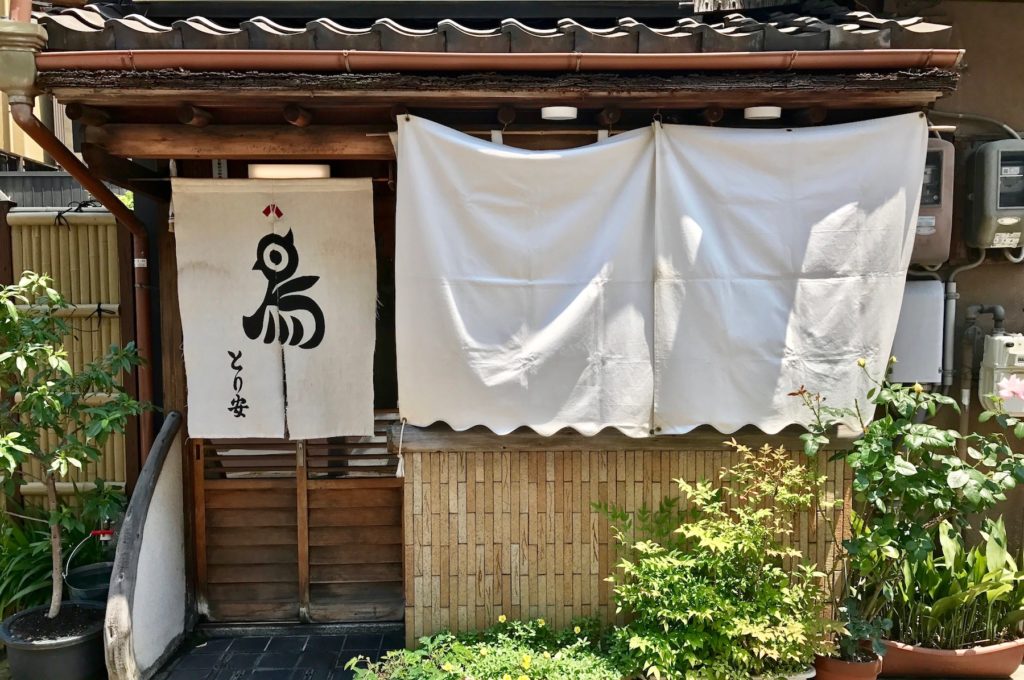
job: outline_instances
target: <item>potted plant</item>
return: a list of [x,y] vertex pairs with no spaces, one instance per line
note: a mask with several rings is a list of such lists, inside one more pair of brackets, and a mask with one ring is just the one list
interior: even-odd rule
[[[813,415],[808,434],[803,435],[807,455],[815,455],[833,447],[829,434],[838,423],[856,426],[863,434],[833,457],[845,461],[852,473],[853,507],[849,509],[850,525],[847,532],[829,532],[836,538],[834,567],[830,574],[834,608],[842,625],[835,654],[818,660],[819,679],[869,678],[881,671],[885,637],[892,627],[891,604],[905,565],[925,561],[939,549],[939,531],[946,522],[956,533],[969,529],[968,518],[1005,499],[1005,492],[1024,479],[1024,457],[1013,451],[1002,433],[964,435],[928,422],[944,407],[960,410],[952,398],[924,390],[921,385],[903,386],[880,380],[867,395],[875,417],[869,424],[859,403],[852,409],[826,407],[823,398],[802,388],[793,394],[803,399]],[[956,454],[961,441],[965,442],[971,459],[965,460]],[[1011,424],[1017,436],[1024,436],[1024,429]]]
[[986,521],[978,544],[967,550],[963,536],[946,520],[939,525],[940,553],[918,561],[905,561],[889,610],[893,625],[883,665],[883,675],[981,677],[1008,677],[1019,667],[1024,656],[1024,639],[1019,636],[1018,623],[1024,619],[1024,572],[1018,571],[1018,562],[1008,554],[1005,527],[1001,519]]
[[63,602],[63,579],[62,532],[75,527],[75,512],[59,500],[57,480],[99,458],[103,444],[110,434],[123,431],[128,418],[141,412],[143,406],[130,397],[118,380],[140,362],[133,346],[111,347],[105,356],[76,372],[71,366],[62,343],[72,330],[60,311],[68,306],[46,277],[26,271],[17,284],[0,288],[0,466],[9,492],[23,479],[22,464],[33,459],[41,465],[47,500],[50,553],[50,604],[14,613],[0,625],[0,637],[6,646],[13,680],[82,680],[105,676],[102,642],[103,605]]
[[812,678],[815,654],[824,651],[828,621],[824,614],[825,595],[820,586],[821,573],[800,562],[804,555],[784,543],[792,531],[794,513],[809,508],[821,495],[824,480],[793,460],[788,450],[765,447],[755,452],[733,441],[728,443],[742,454],[741,462],[722,473],[729,485],[715,490],[710,482],[677,482],[689,508],[682,509],[668,499],[654,512],[640,512],[636,523],[622,510],[597,506],[611,517],[618,540],[631,553],[618,564],[619,573],[607,579],[613,582],[617,611],[628,613],[628,621],[613,633],[627,670],[650,677],[729,679],[740,677],[779,678]]

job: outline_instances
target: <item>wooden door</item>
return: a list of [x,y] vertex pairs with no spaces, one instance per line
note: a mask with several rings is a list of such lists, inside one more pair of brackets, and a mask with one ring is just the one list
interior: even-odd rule
[[201,612],[211,621],[234,622],[273,621],[331,622],[400,621],[403,615],[402,480],[396,477],[397,459],[387,452],[385,429],[394,416],[380,415],[375,438],[349,437],[300,442],[200,440],[194,442],[194,469],[197,582]]

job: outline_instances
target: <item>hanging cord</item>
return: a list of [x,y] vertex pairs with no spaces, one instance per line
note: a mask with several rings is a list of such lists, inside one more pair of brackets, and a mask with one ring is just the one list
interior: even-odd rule
[[1014,256],[1012,253],[1012,249],[1008,248],[1004,249],[1003,253],[1006,259],[1013,263],[1018,264],[1024,262],[1024,247],[1018,248],[1019,254]]
[[404,458],[402,450],[403,449],[404,431],[407,422],[407,418],[402,418],[400,432],[398,448],[398,463],[396,471],[396,478],[405,478],[405,473]]
[[66,219],[65,215],[73,212],[80,213],[86,208],[100,207],[99,201],[90,199],[82,201],[69,203],[67,208],[57,212],[54,218],[53,226],[62,226],[70,228],[70,224]]

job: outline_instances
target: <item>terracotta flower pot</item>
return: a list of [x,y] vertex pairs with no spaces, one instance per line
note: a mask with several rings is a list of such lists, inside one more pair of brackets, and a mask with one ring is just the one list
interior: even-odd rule
[[882,667],[882,660],[877,658],[868,662],[850,662],[828,657],[818,656],[815,661],[816,680],[875,680],[881,671]]
[[959,650],[943,650],[919,647],[891,641],[882,641],[888,650],[883,658],[882,675],[886,676],[953,677],[1006,678],[1016,671],[1024,658],[1024,638],[1010,642]]

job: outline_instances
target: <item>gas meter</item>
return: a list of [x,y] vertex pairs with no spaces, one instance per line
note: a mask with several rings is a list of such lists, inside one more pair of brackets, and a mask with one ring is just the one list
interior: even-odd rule
[[[990,335],[985,337],[983,358],[979,379],[979,395],[984,408],[991,410],[995,405],[988,395],[998,394],[998,383],[1013,374],[1024,381],[1024,334],[1006,334],[1004,335]],[[1017,398],[1004,398],[1002,405],[1003,409],[1012,416],[1024,416],[1024,400]]]
[[982,144],[975,152],[973,158],[973,178],[972,217],[965,234],[966,245],[978,248],[1014,248],[1024,245],[1022,234],[1024,230],[1024,140],[1011,139]]
[[952,223],[954,148],[953,144],[944,140],[931,138],[928,142],[928,146],[916,232],[911,263],[923,265],[941,265],[949,258]]

